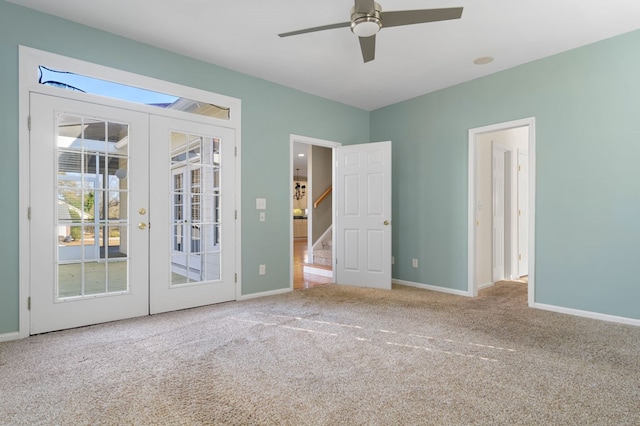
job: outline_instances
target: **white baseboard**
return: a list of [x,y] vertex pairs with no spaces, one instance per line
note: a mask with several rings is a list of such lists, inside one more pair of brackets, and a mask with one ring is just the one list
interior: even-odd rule
[[252,299],[262,297],[277,295],[290,292],[293,291],[292,288],[287,287],[287,288],[269,291],[249,294],[240,296],[239,301],[244,300]]
[[414,287],[429,290],[452,294],[461,296],[470,297],[470,294],[466,291],[465,291],[438,286],[431,285],[412,282],[403,280],[393,279],[391,283],[402,285]]
[[20,339],[20,333],[18,332],[13,332],[9,333],[6,333],[0,334],[0,342],[4,342],[13,340],[17,340]]
[[487,282],[489,283],[482,284],[478,286],[478,290],[481,290],[492,286],[496,283],[492,282]]
[[333,274],[332,270],[314,267],[314,266],[305,265],[303,268],[304,273],[309,273],[330,278],[333,278]]
[[640,319],[636,319],[605,314],[594,312],[562,307],[558,306],[539,303],[533,303],[531,307],[543,310],[583,317],[628,325],[636,326],[640,326]]

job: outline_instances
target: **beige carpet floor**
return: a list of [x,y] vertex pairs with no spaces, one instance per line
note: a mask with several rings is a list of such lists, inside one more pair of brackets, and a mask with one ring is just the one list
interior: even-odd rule
[[17,341],[0,343],[0,425],[356,425],[520,425],[640,425],[640,328],[526,308],[526,284],[500,282],[474,299],[399,286],[390,291],[332,286],[323,286],[265,298],[230,303],[40,335]]

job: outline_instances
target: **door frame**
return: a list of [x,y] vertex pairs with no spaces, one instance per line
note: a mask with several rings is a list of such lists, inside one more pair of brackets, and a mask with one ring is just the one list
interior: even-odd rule
[[[30,201],[30,136],[29,111],[30,105],[29,94],[33,92],[97,103],[115,107],[124,107],[153,115],[170,117],[234,129],[236,137],[235,177],[236,189],[234,200],[237,216],[235,224],[235,237],[237,242],[235,247],[236,301],[242,296],[241,220],[241,100],[227,96],[105,66],[20,45],[19,50],[19,194],[19,282],[18,305],[19,325],[18,338],[29,337],[30,323],[30,243],[29,209]],[[228,120],[196,115],[180,111],[159,109],[161,108],[93,95],[75,92],[38,83],[38,65],[54,68],[144,89],[229,107],[233,113]]]
[[[332,149],[332,176],[334,175],[335,167],[335,148],[343,145],[341,143],[332,141],[294,134],[290,134],[290,149],[288,190],[290,194],[290,183],[294,181],[294,173],[293,169],[294,155],[294,143],[300,143],[324,147]],[[289,209],[290,249],[289,257],[290,261],[290,283],[289,288],[292,292],[294,288],[294,263],[293,259],[294,249],[293,217],[292,213],[293,209],[293,198],[289,196],[290,205]],[[335,220],[336,191],[332,191],[332,216]],[[307,193],[311,195],[311,187],[312,183],[308,175],[307,186]],[[332,256],[332,270],[334,269],[336,253],[334,249]],[[335,227],[332,227],[332,240],[335,241]],[[311,229],[311,220],[308,224],[308,229]],[[309,198],[308,203],[314,202]],[[334,280],[335,278],[335,270],[334,272]]]
[[535,302],[535,197],[536,169],[535,164],[536,158],[535,117],[526,118],[469,129],[468,134],[468,253],[468,295],[474,297],[478,296],[478,284],[475,277],[477,268],[476,261],[476,240],[477,170],[477,136],[482,134],[522,127],[528,127],[528,147],[529,157],[528,161],[529,173],[529,214],[528,221],[529,237],[528,306],[533,306]]

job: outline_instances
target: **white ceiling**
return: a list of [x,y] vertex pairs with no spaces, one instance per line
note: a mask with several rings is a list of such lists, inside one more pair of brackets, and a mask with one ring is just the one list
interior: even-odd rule
[[[363,64],[357,38],[347,27],[280,39],[277,33],[347,21],[354,0],[180,0],[8,0],[13,3],[35,9],[234,70],[367,110],[375,109],[554,54],[640,28],[640,0],[380,0],[383,10],[404,10],[464,6],[461,20],[448,21],[400,27],[383,28],[377,37],[376,60]],[[496,60],[485,66],[474,65],[473,60],[482,56],[493,56]]]

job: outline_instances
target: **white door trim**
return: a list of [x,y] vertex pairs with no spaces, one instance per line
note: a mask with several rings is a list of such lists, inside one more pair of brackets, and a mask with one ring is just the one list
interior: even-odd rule
[[476,188],[477,136],[486,133],[528,126],[529,136],[528,148],[529,156],[529,222],[528,226],[529,232],[529,264],[528,287],[528,305],[533,306],[535,302],[535,181],[536,169],[535,165],[536,153],[535,148],[536,144],[535,133],[535,117],[527,118],[470,129],[468,133],[468,291],[469,295],[475,297],[478,293],[478,285],[475,281],[476,269],[476,211],[475,207],[477,203],[476,194]]
[[[20,338],[28,337],[30,328],[29,302],[30,292],[30,264],[29,225],[28,212],[30,201],[30,182],[29,157],[30,153],[29,130],[29,96],[31,92],[41,93],[81,100],[93,100],[108,106],[122,107],[151,114],[201,122],[234,129],[236,133],[236,157],[235,176],[236,184],[235,203],[238,217],[235,224],[236,245],[235,254],[235,267],[237,275],[236,300],[240,299],[242,293],[241,196],[241,100],[207,91],[157,79],[52,53],[19,45],[19,201],[19,288],[18,301],[19,328],[18,333]],[[40,65],[47,66],[119,83],[191,99],[195,99],[229,107],[232,112],[229,120],[224,120],[176,111],[163,110],[155,107],[135,104],[43,85],[38,83],[38,73],[36,68]]]
[[[293,168],[294,154],[294,143],[300,143],[324,147],[333,149],[343,145],[341,143],[332,141],[299,135],[294,134],[290,134],[290,155],[289,164],[288,195],[290,202],[289,212],[290,230],[290,235],[289,239],[290,243],[290,252],[289,256],[290,262],[290,290],[293,291],[294,281],[294,263],[293,259],[294,247],[293,218],[292,214],[293,210],[293,199],[290,195],[290,183],[294,181],[294,172]],[[335,217],[335,191],[332,191],[332,204],[333,208],[332,213],[332,217]],[[332,265],[335,265],[335,252],[334,250],[332,262]],[[335,167],[335,162],[332,162],[332,177]],[[332,227],[332,238],[335,242],[335,236],[333,234],[335,227]],[[310,188],[308,188],[308,194],[311,194]],[[314,202],[309,198],[308,203]],[[309,230],[312,228],[309,225]]]

